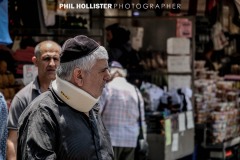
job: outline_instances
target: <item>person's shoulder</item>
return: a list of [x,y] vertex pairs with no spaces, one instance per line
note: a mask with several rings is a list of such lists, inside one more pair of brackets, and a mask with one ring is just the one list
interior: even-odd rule
[[18,95],[24,93],[28,93],[29,90],[32,90],[33,82],[34,81],[30,82],[30,83],[26,85],[17,92],[16,95]]
[[23,125],[24,124],[26,119],[32,120],[33,119],[37,117],[35,116],[40,116],[41,114],[48,113],[54,113],[56,109],[55,108],[54,106],[56,106],[54,100],[53,96],[51,92],[52,91],[46,91],[34,99],[27,107],[22,113],[20,117],[19,118],[18,122],[19,126]]
[[44,92],[34,99],[33,102],[36,101],[34,102],[41,104],[39,103],[44,104],[48,103],[48,104],[55,101],[54,98],[54,97],[51,91],[49,90],[45,92]]
[[32,82],[28,84],[19,90],[15,95],[13,99],[13,100],[17,99],[15,100],[20,99],[29,99],[30,96],[28,95],[32,93]]
[[55,101],[51,92],[52,91],[47,91],[41,94],[37,97],[29,104],[25,110],[27,111],[25,112],[33,112],[40,109],[49,108],[50,110],[54,107],[52,106],[55,105]]
[[61,103],[54,93],[50,90],[49,90],[45,92],[39,95],[39,96],[35,98],[31,104],[31,105],[35,106],[39,106],[39,107],[51,110],[54,112],[58,112],[58,107]]
[[109,83],[106,87],[110,88],[110,89],[125,90],[130,90],[134,89],[134,85],[133,85],[129,82],[128,82],[126,78],[122,77],[116,77],[110,82]]

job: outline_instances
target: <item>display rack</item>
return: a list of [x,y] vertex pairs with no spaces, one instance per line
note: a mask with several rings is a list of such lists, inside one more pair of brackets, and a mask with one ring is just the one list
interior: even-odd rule
[[[215,72],[205,72],[213,75],[205,77],[205,79],[197,79],[200,77],[196,77],[195,86],[196,90],[195,100],[196,98],[196,115],[195,119],[196,123],[196,138],[198,142],[198,152],[200,159],[223,160],[240,160],[240,150],[239,109],[239,88],[238,84],[240,79],[238,75],[226,75],[220,78],[213,73]],[[208,88],[207,90],[206,85]]]
[[[179,127],[180,123],[178,119],[179,114],[186,115],[187,111],[182,113],[176,114],[175,114],[165,118],[159,114],[149,115],[148,113],[147,118],[147,123],[150,119],[149,125],[149,129],[148,130],[152,132],[154,131],[157,133],[148,133],[147,139],[149,143],[149,151],[150,151],[149,155],[149,159],[152,160],[174,160],[182,158],[188,155],[191,155],[194,151],[194,130],[193,126],[187,126],[187,121],[191,119],[191,118],[187,120],[187,115],[185,120],[186,120],[184,124],[185,128],[185,130],[181,130],[181,126],[179,130]],[[171,128],[171,133],[167,133],[166,129],[166,125],[164,125],[166,120],[171,120],[168,122],[172,123]],[[156,123],[154,125],[153,120],[155,118],[158,120],[163,122],[162,124]],[[173,137],[177,136],[177,140]],[[193,116],[192,119],[193,121]]]
[[[222,143],[216,144],[207,144],[204,142],[202,143],[202,147],[206,150],[209,157],[209,158],[219,160],[225,160],[229,159],[236,160],[240,159],[240,146],[239,148],[240,140],[240,136],[238,136],[231,139],[227,140]],[[206,128],[205,130],[205,135],[206,133]],[[206,135],[205,136],[206,138]]]

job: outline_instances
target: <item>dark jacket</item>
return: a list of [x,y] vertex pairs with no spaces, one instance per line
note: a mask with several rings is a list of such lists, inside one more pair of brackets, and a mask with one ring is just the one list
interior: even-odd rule
[[19,135],[17,151],[17,160],[25,159],[23,160],[34,159],[52,159],[65,160],[109,160],[113,159],[113,152],[108,133],[103,125],[97,110],[93,108],[87,117],[84,113],[75,110],[59,99],[52,89],[42,94],[38,97],[28,106],[19,119]]

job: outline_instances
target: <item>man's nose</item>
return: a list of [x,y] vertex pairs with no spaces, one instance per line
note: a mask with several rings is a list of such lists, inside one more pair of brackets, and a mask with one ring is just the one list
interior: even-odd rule
[[106,70],[106,75],[107,73],[106,78],[107,81],[111,79],[111,75],[109,70]]
[[49,64],[53,66],[53,65],[57,65],[56,64],[53,58],[52,59],[51,57],[50,62]]

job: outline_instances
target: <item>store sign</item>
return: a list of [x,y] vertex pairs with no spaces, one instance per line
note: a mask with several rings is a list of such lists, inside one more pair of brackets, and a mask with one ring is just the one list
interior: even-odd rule
[[192,36],[192,23],[189,19],[185,18],[179,18],[177,19],[176,30],[176,37],[182,37],[191,38]]
[[31,65],[27,64],[28,65],[24,65],[23,68],[23,81],[24,85],[26,85],[30,83],[30,82],[34,80],[38,73],[37,68],[35,65]]
[[167,53],[170,54],[176,54],[180,55],[185,54],[190,54],[190,40],[188,38],[174,37],[170,37],[172,38],[168,38],[167,41]]

